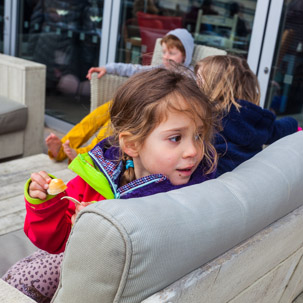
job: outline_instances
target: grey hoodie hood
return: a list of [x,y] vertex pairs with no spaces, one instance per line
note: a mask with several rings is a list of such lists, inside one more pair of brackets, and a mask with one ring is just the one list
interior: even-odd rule
[[184,66],[189,67],[190,63],[191,64],[194,47],[194,40],[192,36],[186,29],[182,28],[177,28],[179,29],[175,29],[167,33],[166,35],[173,35],[177,37],[181,42],[182,43],[185,50],[185,59]]

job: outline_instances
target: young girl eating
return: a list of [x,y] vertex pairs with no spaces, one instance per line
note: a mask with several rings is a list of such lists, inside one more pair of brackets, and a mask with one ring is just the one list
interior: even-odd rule
[[213,56],[207,57],[198,62],[195,68],[198,84],[204,93],[208,96],[222,116],[222,130],[216,137],[215,146],[219,156],[217,171],[217,176],[232,170],[241,163],[249,159],[262,150],[263,146],[270,144],[277,140],[298,130],[298,123],[293,117],[285,117],[277,120],[275,115],[270,111],[259,106],[260,100],[260,89],[257,77],[251,70],[246,60],[232,55],[226,55],[224,56]]
[[[39,302],[48,302],[43,300],[51,299],[58,285],[60,269],[55,273],[50,267],[61,265],[63,251],[77,213],[91,202],[107,199],[125,199],[133,197],[140,197],[172,190],[186,186],[200,183],[213,178],[217,159],[217,155],[213,145],[215,122],[211,105],[206,97],[199,89],[194,79],[179,72],[161,68],[136,74],[126,82],[117,92],[110,110],[113,136],[100,142],[88,153],[78,155],[69,167],[78,175],[68,183],[65,191],[55,196],[51,196],[47,192],[52,177],[43,171],[33,174],[25,187],[25,195],[27,212],[24,229],[28,237],[40,250],[32,256],[20,261],[10,269],[4,277],[6,281]],[[69,196],[81,202],[75,210],[75,204],[63,196]],[[27,291],[31,287],[31,292]]]

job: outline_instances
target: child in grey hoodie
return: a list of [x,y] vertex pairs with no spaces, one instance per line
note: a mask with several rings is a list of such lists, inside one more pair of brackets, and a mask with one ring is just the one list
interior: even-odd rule
[[[191,34],[187,30],[182,28],[178,28],[173,30],[169,32],[163,37],[161,41],[162,53],[162,67],[168,67],[170,60],[183,65],[192,69],[191,63],[194,46],[194,40]],[[119,63],[109,63],[102,67],[94,67],[90,68],[88,72],[87,77],[90,81],[92,73],[97,72],[98,74],[98,78],[100,78],[107,73],[112,74],[129,77],[140,71],[147,70],[154,68],[154,66],[147,65]]]
[[[45,142],[48,148],[48,152],[49,156],[57,161],[63,161],[67,156],[71,162],[79,153],[85,153],[92,149],[100,140],[104,138],[107,133],[107,126],[110,121],[109,113],[108,109],[111,102],[107,102],[93,111],[77,124],[61,139],[59,137],[52,133],[46,138]],[[171,60],[193,70],[191,64],[194,46],[194,40],[190,33],[185,29],[179,28],[169,32],[161,39],[162,55],[162,62],[161,66],[168,68]],[[145,66],[137,64],[114,63],[110,63],[102,67],[92,67],[88,72],[87,78],[91,80],[91,75],[94,71],[98,73],[98,78],[101,78],[106,73],[129,77],[140,71],[145,71],[160,66]],[[98,130],[98,134],[86,147],[80,147],[85,143],[94,135]]]

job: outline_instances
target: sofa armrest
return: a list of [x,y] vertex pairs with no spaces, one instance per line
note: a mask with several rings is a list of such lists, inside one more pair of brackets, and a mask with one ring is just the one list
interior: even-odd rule
[[289,214],[283,217],[259,232],[247,240],[241,243],[215,259],[211,261],[175,282],[159,292],[142,301],[142,303],[184,303],[189,302],[193,303],[234,302],[253,302],[257,303],[264,302],[292,302],[303,290],[302,280],[303,258],[303,241],[301,236],[303,227],[303,207],[301,206]]
[[28,121],[25,129],[24,140],[23,156],[27,156],[43,152],[44,117],[45,105],[45,91],[46,69],[45,65],[19,58],[6,55],[0,54],[0,76],[1,80],[0,85],[0,95],[4,96],[12,100],[25,105],[28,109]]
[[[299,207],[303,205],[303,189],[302,185],[303,171],[303,159],[301,155],[303,147],[303,132],[297,132],[274,143],[252,158],[239,166],[233,171],[225,174],[214,180],[172,191],[142,198],[123,200],[106,200],[86,207],[78,216],[67,245],[63,261],[59,287],[54,298],[54,303],[66,302],[70,296],[74,294],[74,302],[118,302],[122,303],[139,302],[176,281],[242,242]],[[298,239],[292,247],[299,248],[302,244],[302,239]],[[276,254],[280,249],[274,249],[271,253]],[[89,281],[83,289],[83,281]],[[286,247],[291,246],[284,241]],[[263,265],[261,271],[267,269]],[[248,257],[245,261],[252,260]]]
[[91,85],[91,112],[99,106],[111,100],[113,97],[118,87],[125,82],[128,78],[129,77],[124,77],[116,75],[108,74],[104,75],[102,78],[98,79],[97,74],[98,76],[97,72],[92,74]]

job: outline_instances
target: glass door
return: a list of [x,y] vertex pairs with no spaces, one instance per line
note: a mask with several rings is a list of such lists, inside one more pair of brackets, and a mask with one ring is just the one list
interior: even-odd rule
[[[175,28],[186,28],[193,35],[196,44],[202,44],[224,49],[230,53],[239,54],[247,59],[252,39],[253,27],[257,13],[257,0],[241,0],[235,1],[219,0],[215,1],[207,0],[136,0],[132,1],[126,0],[113,0],[119,3],[117,21],[117,31],[113,32],[112,38],[117,40],[113,48],[109,50],[109,61],[145,64],[150,64],[150,60],[154,47],[155,40]],[[260,13],[262,14],[260,8],[267,10],[268,0],[258,1]],[[263,24],[262,20],[259,24]]]
[[47,69],[46,84],[46,114],[50,116],[72,124],[78,123],[83,117],[89,113],[90,107],[90,87],[86,75],[89,68],[93,66],[98,66],[102,31],[103,8],[104,0],[36,0],[34,1],[19,1],[19,6],[17,10],[19,13],[16,35],[15,56],[38,62],[46,65]]
[[292,116],[299,121],[301,127],[303,124],[303,33],[303,0],[279,0],[272,4],[270,8],[268,20],[262,52],[258,74],[261,83],[262,101],[265,107],[271,110],[278,116]]
[[4,0],[0,0],[0,53],[3,53],[4,51],[4,42],[3,44],[4,40]]

